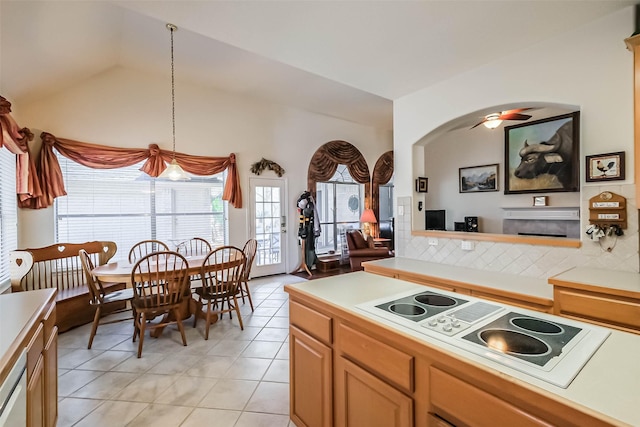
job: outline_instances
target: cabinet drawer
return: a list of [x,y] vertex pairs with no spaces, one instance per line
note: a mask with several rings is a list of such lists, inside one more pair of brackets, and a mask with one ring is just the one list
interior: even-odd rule
[[43,322],[44,326],[44,336],[46,340],[49,340],[54,327],[55,327],[56,317],[56,304],[52,303],[49,308],[46,314]]
[[513,405],[483,390],[437,368],[432,367],[429,369],[430,375],[430,400],[432,412],[455,425],[468,425],[478,427],[513,426],[524,427],[539,427],[552,425]]
[[338,348],[351,359],[358,362],[383,377],[409,392],[414,392],[414,357],[366,335],[344,324],[340,324],[338,334]]
[[27,379],[29,382],[37,363],[43,351],[44,347],[44,341],[43,324],[39,323],[31,340],[28,345],[27,350]]
[[333,340],[332,337],[332,320],[330,317],[318,312],[295,301],[290,301],[290,323],[298,327],[312,336],[327,344],[331,344]]
[[622,298],[618,299],[612,296],[603,294],[584,291],[576,291],[568,289],[556,287],[554,296],[557,314],[576,315],[586,319],[590,319],[603,322],[611,325],[640,330],[640,302],[629,301]]

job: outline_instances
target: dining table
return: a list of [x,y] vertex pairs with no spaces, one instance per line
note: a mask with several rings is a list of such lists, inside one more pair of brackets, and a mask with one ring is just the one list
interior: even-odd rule
[[[92,270],[92,274],[99,280],[105,282],[121,282],[126,283],[128,287],[132,287],[131,276],[135,263],[131,263],[126,260],[104,264],[96,267]],[[187,274],[189,277],[201,274],[202,265],[208,254],[196,254],[198,255],[185,256],[187,263]],[[179,312],[182,320],[189,318],[192,315],[198,313],[196,302],[191,296],[191,286],[187,290],[189,294],[180,307]],[[158,328],[151,332],[153,337],[158,337],[162,332],[163,328]],[[212,321],[213,324],[217,319]]]

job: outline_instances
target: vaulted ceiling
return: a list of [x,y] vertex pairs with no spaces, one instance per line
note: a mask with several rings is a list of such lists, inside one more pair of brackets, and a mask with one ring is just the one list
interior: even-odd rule
[[635,3],[631,1],[535,1],[521,0],[499,1],[298,1],[26,1],[2,0],[0,4],[0,93],[15,103],[26,102],[57,92],[114,67],[121,67],[169,76],[169,31],[164,27],[168,21],[180,27],[175,36],[176,79],[193,81],[202,85],[391,130],[393,100],[505,56]]

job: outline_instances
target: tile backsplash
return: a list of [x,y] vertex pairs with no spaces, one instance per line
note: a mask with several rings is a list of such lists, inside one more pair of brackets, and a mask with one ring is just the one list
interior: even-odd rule
[[[634,185],[615,185],[582,187],[580,225],[582,240],[581,248],[573,248],[478,241],[438,237],[436,245],[430,245],[428,237],[412,235],[412,214],[415,213],[411,197],[401,197],[397,199],[397,216],[395,221],[396,255],[403,257],[445,264],[463,266],[482,270],[499,271],[527,276],[546,278],[578,266],[596,267],[611,270],[639,272],[639,261],[638,214]],[[611,191],[627,198],[628,227],[620,237],[613,236],[599,241],[593,241],[583,232],[589,223],[589,199],[603,191]],[[463,242],[467,249],[462,250]]]

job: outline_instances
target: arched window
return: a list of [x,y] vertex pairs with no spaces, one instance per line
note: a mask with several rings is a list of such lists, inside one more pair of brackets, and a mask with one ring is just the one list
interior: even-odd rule
[[358,183],[353,180],[346,165],[338,165],[335,174],[327,181],[316,183],[316,201],[321,229],[321,234],[316,243],[316,254],[327,253],[332,250],[338,252],[341,247],[340,235],[342,230],[360,227],[359,221],[363,206],[364,185]]
[[[360,228],[359,220],[362,209],[365,205],[364,201],[370,196],[370,175],[367,163],[359,150],[349,142],[337,140],[325,143],[314,153],[309,164],[308,173],[308,189],[315,197],[318,208],[322,207],[324,213],[319,211],[320,221],[322,229],[321,236],[316,242],[316,253],[320,254],[341,249],[340,231],[346,228]],[[322,196],[316,193],[323,190]]]

